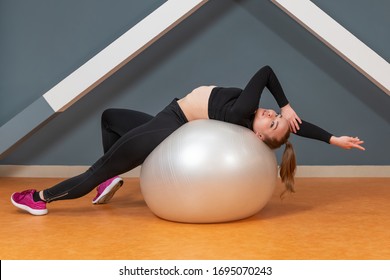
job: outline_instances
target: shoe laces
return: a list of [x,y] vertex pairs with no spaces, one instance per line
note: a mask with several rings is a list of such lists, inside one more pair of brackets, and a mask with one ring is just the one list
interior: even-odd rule
[[33,193],[37,191],[34,189],[30,189],[20,192],[20,196],[21,195],[25,196],[31,194],[29,193]]

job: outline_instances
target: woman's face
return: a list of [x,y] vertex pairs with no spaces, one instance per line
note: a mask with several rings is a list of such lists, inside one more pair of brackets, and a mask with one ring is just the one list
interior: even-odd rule
[[260,139],[264,140],[264,136],[271,138],[281,139],[285,135],[289,129],[289,125],[287,120],[282,117],[282,115],[278,114],[274,111],[269,109],[265,109],[259,108],[256,112],[253,125],[253,130]]

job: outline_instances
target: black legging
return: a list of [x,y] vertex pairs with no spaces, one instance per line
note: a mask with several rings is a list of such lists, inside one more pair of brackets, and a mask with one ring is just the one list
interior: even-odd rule
[[107,153],[110,148],[123,136],[130,131],[148,122],[153,119],[153,116],[142,112],[126,109],[108,109],[103,112],[101,119],[101,127],[103,148],[103,152]]
[[102,116],[102,132],[104,155],[96,162],[84,173],[64,181],[48,189],[44,190],[43,194],[46,201],[48,202],[57,200],[72,199],[83,196],[90,192],[99,184],[110,178],[128,171],[140,165],[159,143],[188,121],[177,103],[177,99],[175,99],[162,111],[154,117],[144,113],[131,110],[117,109],[110,109],[105,111]]

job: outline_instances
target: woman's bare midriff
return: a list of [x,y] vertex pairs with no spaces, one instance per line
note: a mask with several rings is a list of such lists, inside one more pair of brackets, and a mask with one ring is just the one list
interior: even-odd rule
[[203,86],[196,88],[191,92],[184,97],[177,101],[179,105],[186,117],[188,121],[191,121],[199,119],[208,119],[208,102],[212,89],[216,86]]

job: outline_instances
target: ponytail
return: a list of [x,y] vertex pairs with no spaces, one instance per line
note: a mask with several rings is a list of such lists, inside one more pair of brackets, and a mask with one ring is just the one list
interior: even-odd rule
[[273,150],[278,148],[285,143],[285,149],[282,156],[282,160],[280,166],[280,170],[279,172],[281,179],[285,186],[285,189],[280,196],[282,199],[287,192],[291,193],[295,193],[294,186],[294,177],[296,169],[296,158],[294,150],[292,144],[288,140],[290,134],[289,130],[283,138],[279,140],[272,138],[264,137],[264,142]]
[[291,143],[287,141],[285,144],[285,149],[282,156],[282,161],[280,165],[280,176],[282,181],[285,185],[285,191],[282,192],[281,197],[282,199],[286,192],[294,193],[295,192],[294,187],[294,177],[296,169],[296,158],[295,153],[293,147]]

